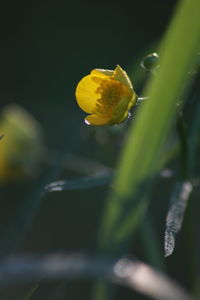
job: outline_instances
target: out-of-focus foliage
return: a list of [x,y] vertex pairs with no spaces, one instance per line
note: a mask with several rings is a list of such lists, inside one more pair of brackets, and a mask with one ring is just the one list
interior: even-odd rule
[[0,121],[0,131],[3,135],[0,147],[0,182],[4,182],[12,180],[22,179],[33,176],[41,160],[42,150],[43,145],[42,134],[41,129],[39,124],[28,111],[17,105],[10,105],[1,110]]

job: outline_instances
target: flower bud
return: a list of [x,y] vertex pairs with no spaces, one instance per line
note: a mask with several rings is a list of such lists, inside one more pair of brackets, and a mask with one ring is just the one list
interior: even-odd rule
[[136,104],[137,96],[134,90],[131,82],[126,72],[118,65],[114,70],[96,69],[92,70],[90,74],[81,79],[77,86],[76,91],[76,96],[77,102],[81,109],[86,112],[90,114],[85,118],[85,122],[89,125],[94,125],[98,126],[119,124],[126,120],[129,116],[129,112],[131,108]]
[[41,129],[39,123],[32,117],[30,113],[18,105],[13,104],[5,107],[1,113],[0,118],[0,135],[4,137],[0,141],[0,182],[12,181],[32,176],[39,163],[42,150],[42,138]]

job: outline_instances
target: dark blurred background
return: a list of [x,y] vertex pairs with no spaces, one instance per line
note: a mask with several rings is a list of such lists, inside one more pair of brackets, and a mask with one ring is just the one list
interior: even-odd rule
[[[21,105],[29,111],[41,124],[47,148],[66,153],[81,154],[89,158],[99,151],[93,143],[83,138],[83,132],[87,130],[83,120],[85,115],[76,104],[74,93],[78,81],[95,67],[112,69],[118,64],[131,73],[134,68],[134,64],[140,64],[137,58],[146,53],[162,36],[167,26],[177,0],[161,0],[87,1],[61,1],[4,1],[1,5],[0,19],[1,37],[1,92],[0,109],[11,103],[16,103]],[[95,241],[102,209],[108,188],[102,188],[80,191],[57,193],[50,194],[36,211],[31,207],[36,217],[20,242],[17,229],[27,203],[41,192],[42,186],[52,180],[73,178],[77,175],[72,172],[61,173],[58,162],[58,169],[54,164],[49,168],[45,167],[39,176],[30,181],[18,183],[9,183],[1,186],[1,213],[0,218],[3,255],[14,251],[36,251],[42,253],[54,251],[76,251],[95,252]],[[88,286],[84,283],[77,283],[73,282],[69,289],[69,299],[86,299],[83,292]],[[20,299],[27,289],[27,288],[3,292],[1,299]],[[34,299],[50,299],[49,293],[57,286],[53,284],[50,290],[43,284]],[[142,296],[136,295],[134,299],[143,299]],[[12,248],[12,243],[20,245]],[[54,161],[60,160],[58,154]],[[107,160],[102,158],[103,162]]]

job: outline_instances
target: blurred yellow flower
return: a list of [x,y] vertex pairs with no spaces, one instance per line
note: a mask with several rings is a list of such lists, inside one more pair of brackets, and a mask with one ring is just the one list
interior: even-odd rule
[[5,107],[2,111],[0,117],[0,133],[3,137],[0,141],[0,183],[4,182],[13,181],[20,179],[31,177],[34,173],[35,169],[37,169],[43,149],[43,140],[40,126],[30,113],[18,105],[13,104]]
[[85,118],[85,122],[90,125],[108,125],[119,124],[126,120],[129,114],[129,110],[136,104],[137,96],[134,90],[131,82],[126,72],[118,65],[114,70],[96,69],[92,70],[90,74],[81,79],[77,86],[76,91],[76,97],[78,104],[82,110],[90,114],[90,115]]

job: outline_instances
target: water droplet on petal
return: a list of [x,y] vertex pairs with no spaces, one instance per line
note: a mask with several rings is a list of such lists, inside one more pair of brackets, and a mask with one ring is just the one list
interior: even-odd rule
[[87,125],[91,125],[87,119],[84,120]]

